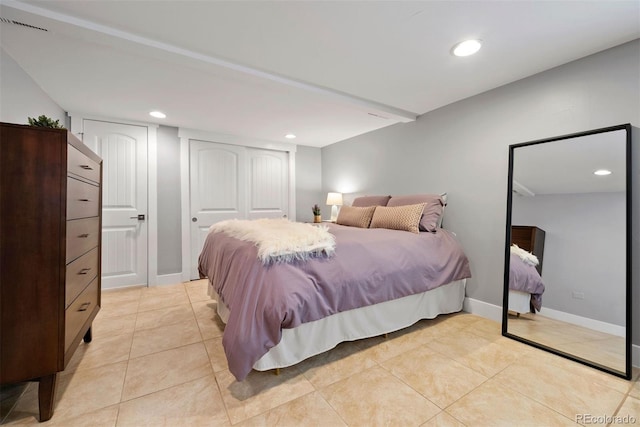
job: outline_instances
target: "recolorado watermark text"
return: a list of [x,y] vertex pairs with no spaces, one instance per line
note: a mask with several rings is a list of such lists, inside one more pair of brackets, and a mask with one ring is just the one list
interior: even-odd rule
[[575,422],[586,425],[591,424],[637,424],[637,418],[633,416],[629,415],[617,415],[613,416],[607,415],[580,414],[579,414],[576,414]]

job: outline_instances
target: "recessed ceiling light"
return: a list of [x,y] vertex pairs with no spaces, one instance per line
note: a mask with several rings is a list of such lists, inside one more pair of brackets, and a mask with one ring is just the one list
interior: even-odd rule
[[598,176],[604,176],[612,174],[613,173],[609,170],[605,169],[600,169],[593,172],[593,173]]
[[290,134],[285,135],[285,138],[290,139],[295,139],[296,137],[296,135],[294,134],[288,133]]
[[461,57],[469,56],[474,54],[478,52],[481,47],[481,40],[472,39],[470,40],[466,40],[454,45],[451,51],[453,55]]
[[152,117],[159,118],[166,118],[166,114],[163,113],[159,111],[153,111],[148,114],[152,116]]

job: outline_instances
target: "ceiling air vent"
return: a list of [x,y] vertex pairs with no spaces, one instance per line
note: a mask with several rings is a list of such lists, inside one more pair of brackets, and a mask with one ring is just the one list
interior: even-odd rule
[[1,17],[0,18],[0,22],[4,23],[17,25],[46,32],[48,32],[48,30],[47,29],[31,25],[17,21],[8,19]]

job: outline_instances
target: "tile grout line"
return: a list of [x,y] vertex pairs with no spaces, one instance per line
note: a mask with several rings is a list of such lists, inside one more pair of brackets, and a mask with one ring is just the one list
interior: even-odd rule
[[[415,391],[435,405],[443,412],[447,412],[447,414],[459,421],[457,418],[446,411],[450,407],[468,395],[475,391],[484,384],[493,379],[499,374],[515,363],[515,361],[513,361],[497,372],[490,376],[487,376],[483,373],[479,372],[471,367],[440,351],[429,347],[428,344],[423,344],[423,346],[436,353],[464,366],[485,377],[484,381],[459,397],[444,408],[442,408],[426,396],[414,388],[392,372],[385,368],[384,366],[380,365],[386,370],[403,383]],[[567,416],[548,406],[541,402],[507,386],[507,387],[516,392],[526,399],[537,403],[547,408],[565,418],[571,420]],[[466,328],[462,328],[457,331],[460,332],[465,331]],[[574,422],[576,421],[572,420],[570,421]]]
[[[200,343],[202,344],[209,360],[209,364],[208,364],[211,369],[211,373],[214,374],[206,348],[204,344],[204,340],[186,344],[175,347],[158,351],[133,358],[131,358],[131,349],[129,354],[129,358],[127,361],[127,369],[125,375],[125,382],[126,380],[126,373],[128,373],[129,363],[133,360],[135,360],[152,355],[185,347]],[[124,390],[124,382],[121,392],[121,396],[120,403],[128,402],[136,399],[142,397],[147,396],[156,392],[166,390],[172,387],[179,385],[185,384],[192,381],[203,378],[205,375],[182,383],[176,384],[142,395],[126,400],[122,400],[122,394]],[[137,321],[137,316],[140,312],[136,312],[136,323]],[[143,311],[143,313],[146,312],[153,310]],[[140,299],[142,299],[142,293]],[[132,347],[133,345],[133,339],[132,341]],[[192,311],[193,313],[193,306]],[[195,312],[194,315],[195,318]],[[135,336],[135,330],[134,333]]]
[[[138,310],[136,310],[135,317],[133,324],[133,330],[131,342],[129,349],[129,352],[127,360],[127,364],[125,369],[125,373],[123,377],[122,384],[120,391],[120,396],[118,405],[118,409],[117,413],[114,427],[118,425],[118,422],[120,418],[120,410],[124,393],[124,388],[129,370],[129,366],[131,358],[131,351],[133,347],[133,342],[135,338],[135,329],[137,322],[138,314]],[[139,309],[140,301],[142,298],[142,292],[141,290],[138,299],[138,304],[137,306]]]
[[349,426],[348,422],[344,418],[336,408],[328,401],[324,397],[320,391],[321,390],[315,390],[314,392],[322,399],[323,399],[327,404],[339,418],[343,421],[346,426]]
[[[205,344],[205,340],[202,334],[202,330],[198,321],[193,304],[193,303],[201,301],[191,301],[191,298],[188,292],[187,293],[189,298],[191,302],[191,308],[194,316],[203,341],[202,341],[209,360],[209,365],[213,373],[213,375],[221,401],[225,410],[225,414],[230,425],[234,425],[231,420],[231,417],[229,413],[229,409],[227,403],[223,397],[222,387],[217,374],[213,368],[211,361],[211,356]],[[213,298],[209,297],[209,300],[214,300]],[[206,300],[200,300],[203,301],[208,301]],[[208,286],[208,284],[205,285]]]
[[227,404],[225,400],[222,396],[223,396],[220,382],[219,383],[218,377],[215,372],[213,374],[217,387],[220,398],[225,409],[225,413],[229,422],[230,425],[233,425],[229,412],[229,410]]
[[[183,282],[183,285],[185,285],[185,291],[190,302],[189,305],[195,321],[196,321],[196,325],[202,341],[204,343],[205,339],[201,328],[194,308],[193,305],[196,301],[192,301],[188,291],[186,290],[186,286]],[[210,356],[207,350],[207,355],[209,358],[210,366],[211,364]],[[205,352],[206,350],[206,345],[205,347]],[[213,368],[212,366],[212,370],[213,372]]]
[[[412,385],[407,383],[404,379],[401,378],[393,372],[377,361],[373,361],[380,367],[387,372],[392,376],[418,394],[437,407],[441,412],[444,411],[444,408],[441,408],[438,404],[434,402],[418,390],[415,389]],[[421,347],[425,347],[429,349],[426,344],[422,344],[415,348],[407,351],[412,351],[420,348]],[[408,352],[403,352],[403,353],[388,359],[382,362],[388,362],[388,361],[400,356]],[[437,414],[432,417],[433,419]],[[428,420],[424,422],[428,422]]]
[[576,420],[570,418],[564,414],[544,403],[533,397],[530,397],[519,391],[519,390],[515,389],[507,384],[500,384],[504,387],[508,387],[511,391],[519,394],[525,398],[545,407],[546,408],[565,418],[578,425],[582,425],[575,421]]
[[[612,417],[614,417],[618,415],[625,402],[630,398],[634,398],[634,397],[630,395],[633,390],[637,380],[636,381],[632,380],[630,380],[630,385],[626,393],[612,415]],[[606,425],[611,426],[611,422]]]
[[15,401],[11,407],[7,412],[0,420],[0,425],[4,423],[15,408],[20,400],[21,399],[22,399],[26,392],[29,387],[29,383],[26,384],[26,385],[20,394],[20,395]]

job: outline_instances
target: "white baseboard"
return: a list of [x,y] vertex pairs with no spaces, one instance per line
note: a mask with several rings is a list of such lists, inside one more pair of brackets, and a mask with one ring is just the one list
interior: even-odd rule
[[[150,284],[149,283],[149,287],[171,285],[183,283],[182,277],[182,273],[176,273],[174,274],[170,274],[160,275],[156,276],[156,283]],[[123,286],[106,288],[108,287],[102,287],[103,292],[104,291],[129,288],[142,287],[148,287],[145,285],[127,285]]]
[[501,323],[502,321],[502,307],[467,297],[465,297],[463,305],[463,311],[473,314]]
[[540,314],[546,317],[583,327],[597,331],[620,337],[626,337],[626,328],[622,326],[617,325],[588,318],[548,308],[542,307]]
[[[463,311],[501,323],[502,319],[502,307],[471,298],[465,297],[463,307]],[[582,323],[574,323],[561,315],[558,317],[551,317],[555,314],[562,313],[555,310],[545,309],[545,315],[549,317],[598,330],[594,325],[602,327],[604,326],[599,324],[609,325],[605,327],[613,326],[615,331],[620,326],[612,325],[606,323],[564,313],[563,314],[575,321],[582,320]],[[633,344],[631,361],[633,367],[640,367],[640,345]],[[603,332],[615,334],[605,329]],[[550,315],[547,311],[554,312]],[[625,336],[623,331],[622,336]]]
[[183,283],[182,277],[182,273],[173,273],[175,274],[171,274],[159,275],[157,277],[157,281],[156,285],[171,285],[176,284]]
[[119,290],[128,289],[138,288],[147,287],[146,285],[124,285],[120,286],[116,286],[106,287],[102,286],[101,288],[101,292],[106,292]]

